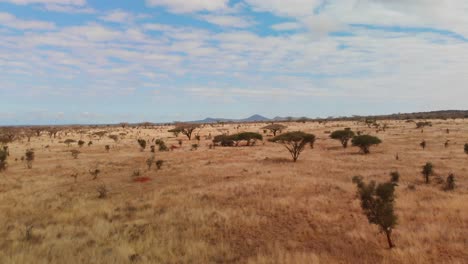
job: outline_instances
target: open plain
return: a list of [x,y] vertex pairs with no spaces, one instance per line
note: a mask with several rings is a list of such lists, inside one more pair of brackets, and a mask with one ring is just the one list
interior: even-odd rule
[[[387,128],[379,131],[359,122],[285,122],[288,131],[301,131],[316,134],[315,148],[307,147],[295,164],[284,146],[269,141],[262,128],[266,123],[222,124],[204,125],[195,131],[200,137],[200,141],[167,132],[172,126],[62,127],[55,137],[43,132],[29,139],[21,137],[9,144],[8,167],[0,176],[0,263],[287,263],[468,263],[468,156],[462,149],[468,141],[468,119],[432,120],[433,125],[420,131],[413,122],[386,120]],[[398,171],[401,176],[396,192],[396,213],[399,221],[392,234],[396,248],[388,249],[385,238],[374,225],[370,225],[362,212],[352,177],[360,174],[365,180],[387,181],[391,171]],[[330,138],[329,132],[347,127],[379,137],[383,143],[371,148],[371,154],[362,155],[356,147],[343,148],[339,142]],[[265,138],[252,146],[212,147],[210,137],[228,132],[232,134],[244,131],[261,133]],[[433,163],[435,173],[430,184],[425,184],[421,171],[426,162]],[[156,138],[163,140],[174,150],[151,153],[150,148]],[[443,191],[445,179],[451,172],[456,176],[456,188],[451,191]],[[27,149],[34,149],[35,157],[30,170],[22,159]],[[153,155],[163,162],[161,168],[148,167],[146,161]],[[136,139],[146,139],[149,143],[145,150],[141,151]],[[66,139],[81,140],[87,143],[80,148],[77,143],[65,144]],[[97,131],[107,131],[101,139],[95,135]],[[423,150],[419,143],[424,140],[428,144]],[[80,151],[76,158],[72,156],[72,150]],[[110,139],[109,134],[118,136],[117,140]]]

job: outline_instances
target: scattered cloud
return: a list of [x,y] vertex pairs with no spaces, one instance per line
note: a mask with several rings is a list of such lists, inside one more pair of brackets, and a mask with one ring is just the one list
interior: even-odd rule
[[222,10],[228,8],[229,0],[189,0],[191,1],[183,0],[146,0],[146,3],[151,7],[162,6],[168,8],[170,12],[181,13],[189,13],[203,11],[217,11]]
[[55,29],[55,25],[54,23],[35,20],[26,20],[20,19],[13,15],[8,13],[2,12],[0,12],[0,26],[2,26],[15,29],[24,30],[51,30]]

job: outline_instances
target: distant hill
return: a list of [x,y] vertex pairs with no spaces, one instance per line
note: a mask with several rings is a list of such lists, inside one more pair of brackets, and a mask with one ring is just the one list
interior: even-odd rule
[[264,122],[271,121],[271,119],[265,117],[257,114],[256,114],[244,119],[233,119],[217,118],[213,118],[209,117],[202,120],[198,120],[190,122],[191,123],[209,123],[228,122]]

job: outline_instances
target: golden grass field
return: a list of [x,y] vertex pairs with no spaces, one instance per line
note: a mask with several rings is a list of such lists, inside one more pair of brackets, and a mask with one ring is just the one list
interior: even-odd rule
[[[0,175],[0,263],[304,263],[468,263],[468,155],[463,152],[463,145],[468,142],[468,120],[434,120],[433,125],[422,133],[414,124],[403,121],[386,121],[390,128],[377,134],[375,130],[357,122],[299,123],[285,123],[290,131],[300,130],[313,133],[318,137],[314,149],[307,148],[296,163],[291,162],[289,154],[283,146],[266,140],[252,147],[208,148],[210,141],[203,139],[207,134],[218,135],[220,130],[261,132],[264,124],[224,125],[206,126],[199,131],[202,138],[199,150],[190,151],[191,143],[181,134],[177,139],[167,131],[171,127],[141,128],[86,128],[85,133],[61,131],[55,139],[45,134],[11,143],[7,170]],[[362,212],[351,177],[361,174],[366,180],[387,181],[392,170],[399,170],[401,177],[397,188],[396,211],[400,221],[392,236],[397,247],[389,251],[385,237],[375,225],[370,225]],[[346,127],[376,135],[382,139],[383,144],[372,148],[370,155],[361,155],[356,147],[343,148],[325,132]],[[184,139],[183,148],[168,152],[156,152],[156,158],[166,161],[161,170],[147,169],[146,161],[151,155],[149,147],[141,153],[136,138],[163,138],[168,146],[178,145],[177,140]],[[428,185],[424,184],[420,168],[427,162],[433,162],[436,175],[446,178],[449,173],[455,173],[457,188],[453,191],[445,192],[435,179]],[[89,136],[91,132],[104,129],[111,134],[128,133],[117,143],[106,136],[99,140]],[[20,159],[28,148],[34,148],[36,157],[31,170]],[[91,146],[68,145],[58,142],[69,138],[94,142]],[[141,177],[150,177],[150,182],[135,182],[132,176],[135,170],[140,170]],[[109,191],[107,199],[99,199],[97,188],[104,184]],[[95,181],[88,172],[97,168],[102,171]],[[76,160],[69,152],[77,148],[82,152]],[[423,151],[419,144],[424,138],[428,147]],[[444,147],[445,140],[450,140],[449,148]],[[112,146],[108,154],[104,145]],[[76,180],[70,176],[78,172]],[[394,159],[397,152],[400,160]]]

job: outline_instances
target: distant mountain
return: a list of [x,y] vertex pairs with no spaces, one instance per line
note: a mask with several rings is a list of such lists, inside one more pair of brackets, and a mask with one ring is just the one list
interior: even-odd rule
[[213,118],[209,117],[202,120],[198,120],[190,122],[191,123],[209,123],[228,122],[262,122],[271,121],[271,119],[265,117],[257,114],[256,114],[244,119],[233,119],[217,118]]

